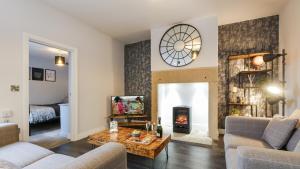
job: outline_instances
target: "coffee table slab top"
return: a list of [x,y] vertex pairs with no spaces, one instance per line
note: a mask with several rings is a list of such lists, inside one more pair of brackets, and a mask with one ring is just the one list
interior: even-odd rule
[[[128,153],[129,153],[149,158],[154,159],[164,148],[168,148],[165,146],[167,146],[171,139],[171,135],[165,135],[161,138],[158,138],[150,144],[146,145],[138,143],[136,143],[128,141],[128,138],[132,137],[130,135],[134,129],[130,128],[120,127],[118,129],[118,133],[110,133],[108,128],[105,130],[94,134],[89,136],[88,140],[88,144],[89,143],[96,146],[100,146],[106,143],[111,142],[117,142],[123,144],[126,148]],[[142,135],[146,135],[146,131],[142,130],[141,133]]]

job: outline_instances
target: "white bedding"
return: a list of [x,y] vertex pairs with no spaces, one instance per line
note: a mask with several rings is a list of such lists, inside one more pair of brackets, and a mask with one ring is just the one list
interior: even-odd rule
[[56,116],[54,108],[45,106],[34,106],[30,105],[30,106],[29,123],[32,124],[41,123],[55,118]]

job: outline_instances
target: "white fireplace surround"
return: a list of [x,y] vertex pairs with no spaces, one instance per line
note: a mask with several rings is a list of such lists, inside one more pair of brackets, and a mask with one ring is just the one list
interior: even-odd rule
[[161,118],[162,125],[166,132],[172,132],[173,122],[173,107],[184,106],[190,107],[191,114],[192,118],[192,130],[190,135],[194,137],[207,137],[209,134],[209,113],[208,115],[209,109],[209,82],[196,82],[194,83],[164,83],[158,84],[158,114]]

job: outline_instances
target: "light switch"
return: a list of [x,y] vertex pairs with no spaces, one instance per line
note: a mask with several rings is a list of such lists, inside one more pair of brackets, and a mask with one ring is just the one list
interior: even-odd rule
[[11,85],[10,88],[11,92],[19,92],[20,90],[20,86],[18,85]]

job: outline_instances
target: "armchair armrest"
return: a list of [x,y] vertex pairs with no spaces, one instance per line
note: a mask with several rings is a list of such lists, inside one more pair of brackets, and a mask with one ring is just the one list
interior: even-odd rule
[[127,169],[127,152],[125,148],[122,144],[114,143],[107,143],[102,146],[95,149],[86,153],[81,156],[77,157],[75,160],[70,162],[70,163],[63,167],[63,169]]
[[247,117],[241,117],[231,116],[227,116],[225,122],[225,133],[227,133],[236,135],[245,136],[253,138],[261,138],[263,135],[265,129],[271,119],[272,118],[267,118]]
[[17,124],[11,123],[0,123],[0,147],[13,143],[14,143],[19,141],[19,130]]
[[237,153],[238,159],[238,169],[255,169],[253,168],[260,169],[300,169],[300,153],[296,152],[292,152],[279,150],[260,148],[251,147],[247,147],[241,146],[242,147],[238,147]]

